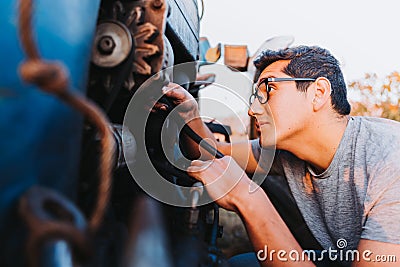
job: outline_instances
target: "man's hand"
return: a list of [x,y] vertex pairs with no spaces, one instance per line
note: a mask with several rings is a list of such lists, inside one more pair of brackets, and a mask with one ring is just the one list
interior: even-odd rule
[[218,204],[225,209],[237,212],[237,201],[246,194],[250,194],[250,188],[252,181],[248,178],[243,169],[235,162],[233,158],[229,156],[222,157],[224,158],[205,161],[195,160],[187,170],[189,175],[202,182],[211,198]]
[[[173,83],[170,83],[162,89],[165,96],[169,98],[170,102],[175,106],[173,112],[181,118],[185,124],[186,124],[203,139],[207,140],[207,142],[217,148],[217,142],[213,134],[203,122],[200,117],[198,104],[191,94],[183,88],[178,85]],[[187,157],[191,159],[199,159],[197,158],[208,159],[215,157],[203,149],[187,135],[182,135],[181,143],[186,149]],[[155,105],[156,109],[164,110],[168,109],[166,105],[159,102]],[[181,120],[179,118],[177,121],[179,127],[183,127]]]
[[183,88],[177,84],[169,83],[167,86],[163,87],[162,91],[171,101],[176,107],[177,112],[186,123],[187,123],[194,119],[199,117],[199,110],[198,105],[196,101],[190,93]]

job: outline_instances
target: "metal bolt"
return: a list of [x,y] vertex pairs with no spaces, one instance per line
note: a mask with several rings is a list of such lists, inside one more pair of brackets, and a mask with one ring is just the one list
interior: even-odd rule
[[163,4],[163,0],[154,0],[153,3],[153,7],[157,9],[161,8]]
[[98,49],[101,54],[108,55],[112,54],[113,51],[116,45],[112,37],[110,36],[102,36],[98,43]]

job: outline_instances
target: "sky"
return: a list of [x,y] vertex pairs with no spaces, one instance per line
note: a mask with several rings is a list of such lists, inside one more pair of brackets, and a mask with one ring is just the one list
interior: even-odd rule
[[[364,0],[338,0],[334,1],[308,0],[248,0],[244,1],[222,0],[204,0],[204,14],[200,24],[200,36],[207,37],[212,47],[218,44],[247,45],[251,57],[265,40],[279,36],[291,36],[295,39],[292,45],[317,45],[328,49],[341,63],[346,82],[362,79],[366,73],[377,73],[378,77],[382,78],[394,71],[400,71],[400,2],[393,0],[382,0],[378,1]],[[205,88],[201,95],[210,99],[214,99],[214,103],[204,101],[200,102],[200,108],[204,107],[203,114],[213,118],[225,117],[235,111],[241,114],[246,113],[247,108],[242,99],[246,100],[252,87],[232,89],[244,98],[236,97],[236,101],[226,94],[220,94],[224,86],[218,88],[213,87]],[[230,80],[242,81],[243,77],[225,71],[223,75],[218,67],[217,83],[226,84]],[[212,66],[205,66],[201,72],[213,72]],[[221,103],[227,103],[225,110],[221,109]],[[198,0],[199,8],[201,13],[201,0]],[[243,81],[233,84],[243,84]]]
[[[318,45],[328,49],[340,60],[346,80],[352,80],[362,78],[366,72],[374,72],[383,76],[396,70],[400,72],[400,2],[395,0],[338,0],[334,1],[308,0],[248,0],[244,1],[222,0],[204,0],[204,15],[200,25],[200,35],[208,37],[212,47],[218,43],[227,44],[239,44],[248,45],[250,54],[254,53],[264,40],[277,36],[287,35],[295,37],[294,45]],[[200,9],[202,1],[198,0]]]

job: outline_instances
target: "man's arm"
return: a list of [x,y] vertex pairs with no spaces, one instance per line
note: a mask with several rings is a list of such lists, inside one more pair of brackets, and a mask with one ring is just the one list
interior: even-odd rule
[[360,256],[360,261],[355,261],[352,265],[357,267],[372,266],[400,266],[400,227],[399,223],[400,219],[400,180],[399,176],[400,170],[398,166],[398,159],[400,155],[397,149],[388,156],[383,156],[384,160],[376,167],[370,178],[367,201],[364,204],[367,214],[366,222],[364,223],[360,241],[357,249]]
[[361,239],[359,244],[357,250],[360,256],[359,261],[354,261],[352,266],[359,267],[369,267],[380,266],[378,267],[387,266],[399,266],[400,258],[400,245],[396,244],[382,242],[364,239]]
[[[260,188],[254,191],[258,186],[248,178],[246,174],[232,158],[228,156],[221,159],[215,159],[212,161],[200,161],[196,160],[192,162],[192,166],[188,168],[189,174],[203,183],[210,197],[216,201],[218,205],[228,210],[235,211],[242,219],[245,225],[255,251],[259,255],[261,266],[315,266],[309,259],[302,260],[302,249],[293,236],[283,221],[265,193]],[[300,255],[299,259],[293,260],[290,258],[289,253]]]
[[254,248],[256,255],[262,266],[315,266],[312,262],[306,258],[302,260],[303,251],[278,213],[268,198],[262,190],[255,191],[257,192],[244,194],[237,202],[238,213],[241,217],[246,227],[249,236]]

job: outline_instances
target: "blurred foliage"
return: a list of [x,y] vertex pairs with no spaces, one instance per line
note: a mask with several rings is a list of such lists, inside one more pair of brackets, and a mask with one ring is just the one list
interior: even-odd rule
[[382,117],[385,118],[400,121],[400,72],[393,72],[382,80],[378,78],[376,74],[366,74],[364,79],[354,81],[349,84],[349,92],[354,92],[354,99],[351,101],[352,109],[351,115],[368,116]]

